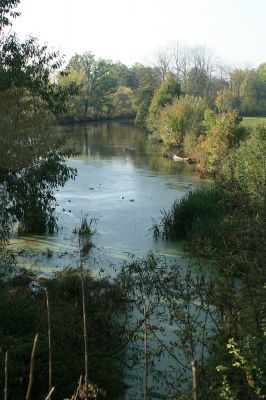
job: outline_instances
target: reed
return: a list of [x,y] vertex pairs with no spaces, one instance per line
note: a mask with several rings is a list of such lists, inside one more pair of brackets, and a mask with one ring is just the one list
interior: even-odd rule
[[49,363],[49,389],[50,397],[48,393],[48,395],[47,399],[49,400],[51,399],[52,387],[52,351],[51,332],[51,325],[50,316],[50,312],[49,297],[47,288],[45,292],[46,296],[46,300],[47,314],[48,334],[48,345]]
[[4,375],[4,400],[7,400],[8,398],[8,352],[6,352],[5,354],[5,358]]
[[194,359],[191,363],[192,368],[193,384],[193,400],[198,400],[198,387],[197,370],[197,364],[195,360]]
[[164,239],[173,240],[186,239],[193,228],[193,225],[200,220],[209,219],[217,219],[223,210],[219,203],[220,198],[219,193],[215,188],[210,188],[206,189],[198,189],[192,192],[189,192],[180,200],[175,201],[169,211],[163,210],[162,213],[162,217],[160,223],[153,222],[153,233],[155,238],[161,237]]
[[34,377],[34,372],[35,358],[37,345],[38,339],[38,334],[37,334],[34,339],[33,344],[31,356],[30,368],[29,379],[29,381],[25,400],[29,400],[30,398],[31,391]]
[[81,281],[82,297],[82,302],[83,322],[83,329],[84,349],[84,367],[85,371],[84,378],[85,390],[85,394],[87,397],[88,379],[88,349],[87,328],[86,307],[86,300],[84,282],[84,274],[82,256],[81,252],[80,239],[78,242],[79,247],[80,261],[80,277]]
[[50,400],[52,394],[55,388],[56,387],[52,387],[49,392],[45,399],[46,400]]
[[147,316],[146,305],[144,302],[144,400],[147,400],[148,396],[148,369],[147,350]]

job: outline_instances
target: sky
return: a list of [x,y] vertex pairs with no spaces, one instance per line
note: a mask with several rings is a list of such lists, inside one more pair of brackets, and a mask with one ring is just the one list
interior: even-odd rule
[[261,63],[266,61],[266,0],[22,0],[19,8],[21,15],[13,24],[14,29],[23,40],[27,34],[32,34],[38,37],[41,43],[45,42],[52,48],[60,50],[66,56],[66,60],[76,53],[90,51],[97,57],[112,59],[130,65],[136,62],[148,63],[152,64],[159,49],[165,48],[171,41],[181,41],[190,46],[204,45],[211,49],[226,63],[236,66],[249,66],[256,67]]

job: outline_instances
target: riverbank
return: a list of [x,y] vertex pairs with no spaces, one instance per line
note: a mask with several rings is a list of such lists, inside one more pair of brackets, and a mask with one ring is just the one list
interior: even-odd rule
[[[48,279],[37,276],[32,271],[16,270],[16,276],[0,282],[0,317],[1,321],[0,338],[2,353],[8,352],[8,362],[6,366],[8,377],[8,399],[20,399],[24,398],[28,388],[31,350],[34,337],[38,333],[38,338],[34,368],[34,383],[30,394],[36,400],[45,398],[49,391],[48,370],[51,374],[50,388],[54,386],[53,399],[70,398],[77,388],[80,375],[84,375],[84,345],[82,299],[80,271],[69,268],[54,274]],[[83,273],[85,291],[85,304],[88,336],[86,340],[88,344],[88,374],[90,382],[100,389],[111,399],[118,399],[122,397],[125,389],[124,380],[124,366],[125,348],[123,344],[126,340],[125,314],[127,313],[126,306],[122,300],[125,296],[119,287],[105,279],[94,281],[87,271]],[[5,378],[1,371],[0,378],[3,388]],[[49,309],[47,307],[47,295],[49,299]],[[99,390],[97,398],[101,398]],[[48,323],[48,310],[49,310],[49,326]],[[2,366],[4,361],[2,357]]]
[[118,117],[112,118],[108,117],[92,118],[82,119],[78,119],[67,117],[57,117],[57,123],[60,125],[65,126],[72,125],[70,126],[79,125],[85,125],[93,123],[100,123],[98,124],[105,123],[114,123],[112,122],[123,123],[134,124],[134,119],[133,115],[132,117],[124,116],[126,117],[116,118]]
[[[245,166],[245,178],[227,184],[222,198],[199,193],[195,190],[203,181],[186,169],[184,165],[165,158],[156,153],[141,131],[131,126],[115,124],[111,125],[94,124],[71,127],[67,133],[72,141],[81,151],[81,157],[70,161],[72,166],[78,168],[79,173],[75,181],[68,182],[65,187],[56,193],[57,210],[60,226],[64,227],[56,235],[25,238],[25,244],[43,245],[44,253],[36,267],[52,277],[52,268],[63,269],[65,264],[73,265],[79,262],[75,228],[80,225],[81,210],[97,218],[97,233],[93,239],[95,246],[90,252],[86,262],[93,276],[112,275],[114,280],[118,272],[124,273],[124,289],[137,301],[138,311],[136,320],[139,324],[134,343],[143,350],[143,306],[145,300],[148,312],[147,328],[148,332],[150,372],[149,386],[151,393],[156,386],[156,376],[168,383],[172,394],[181,395],[187,386],[190,399],[191,370],[190,363],[195,358],[198,363],[198,374],[200,381],[200,398],[222,399],[222,394],[225,389],[224,378],[229,379],[230,390],[242,397],[248,392],[248,399],[255,399],[245,377],[245,365],[238,370],[234,366],[234,355],[228,352],[227,346],[233,337],[248,362],[254,362],[254,381],[261,386],[255,371],[262,369],[265,361],[263,347],[264,289],[265,272],[262,265],[263,257],[257,246],[263,239],[258,211],[259,204],[253,186],[259,177]],[[183,216],[176,227],[189,228],[184,236],[155,240],[151,234],[152,216],[158,221],[162,210],[168,210],[175,199],[181,200],[183,211],[177,205],[174,214]],[[199,250],[204,258],[203,267],[191,264],[178,239],[187,239],[191,250]],[[238,189],[241,182],[248,183],[250,197],[243,197],[244,191]],[[138,377],[142,377],[143,351],[137,363]],[[153,254],[146,256],[148,249],[156,249],[162,256],[159,262]],[[251,141],[247,146],[252,157],[259,159]],[[237,271],[241,284],[236,279],[236,272],[233,267],[245,263],[246,268]],[[170,372],[171,367],[181,373],[174,379]],[[124,148],[134,146],[137,150],[129,154]],[[25,371],[28,363],[23,352]],[[77,325],[71,323],[71,330],[75,331]],[[139,256],[131,263],[132,254]],[[252,352],[249,348],[249,340],[252,340]],[[253,354],[259,354],[258,360],[254,360]],[[76,290],[69,281],[70,290]],[[223,375],[216,369],[220,365]],[[27,252],[21,260],[25,263]],[[28,344],[27,355],[32,350]],[[71,382],[74,388],[77,379]],[[57,251],[56,240],[60,244]],[[187,358],[180,357],[185,352]],[[142,386],[136,385],[141,392]],[[249,204],[248,199],[256,203]],[[15,324],[11,318],[11,327]]]

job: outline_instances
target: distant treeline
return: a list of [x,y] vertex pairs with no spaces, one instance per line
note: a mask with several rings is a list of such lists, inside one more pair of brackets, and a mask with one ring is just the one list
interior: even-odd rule
[[187,95],[198,98],[202,98],[210,108],[218,112],[225,112],[237,110],[241,116],[264,116],[266,112],[266,63],[261,64],[257,69],[246,68],[242,69],[231,68],[217,61],[213,54],[206,47],[197,47],[189,48],[176,43],[164,51],[158,54],[153,66],[144,65],[137,63],[129,67],[122,63],[104,59],[98,59],[88,51],[82,55],[76,54],[71,58],[64,70],[59,73],[57,79],[60,86],[70,89],[72,93],[68,103],[68,109],[61,121],[69,122],[105,119],[129,118],[134,119],[136,125],[143,128],[147,128],[146,120],[153,97],[156,92],[170,74],[177,80],[180,88],[179,95]]

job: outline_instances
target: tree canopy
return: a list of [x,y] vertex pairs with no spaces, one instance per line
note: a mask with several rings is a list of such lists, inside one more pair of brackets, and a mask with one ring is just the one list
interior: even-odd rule
[[[54,231],[56,224],[53,205],[54,199],[53,190],[59,185],[63,185],[70,177],[75,175],[75,171],[65,166],[65,159],[71,152],[61,150],[61,142],[54,134],[52,127],[56,113],[64,110],[67,92],[51,81],[51,77],[55,72],[62,62],[57,53],[48,51],[47,46],[40,46],[35,38],[29,37],[25,42],[21,43],[13,32],[2,35],[0,39],[0,175],[1,201],[7,205],[4,210],[5,216],[1,221],[7,221],[8,217],[17,219],[25,232],[37,232]],[[1,2],[1,14],[4,26],[10,23],[11,10],[19,2]]]

